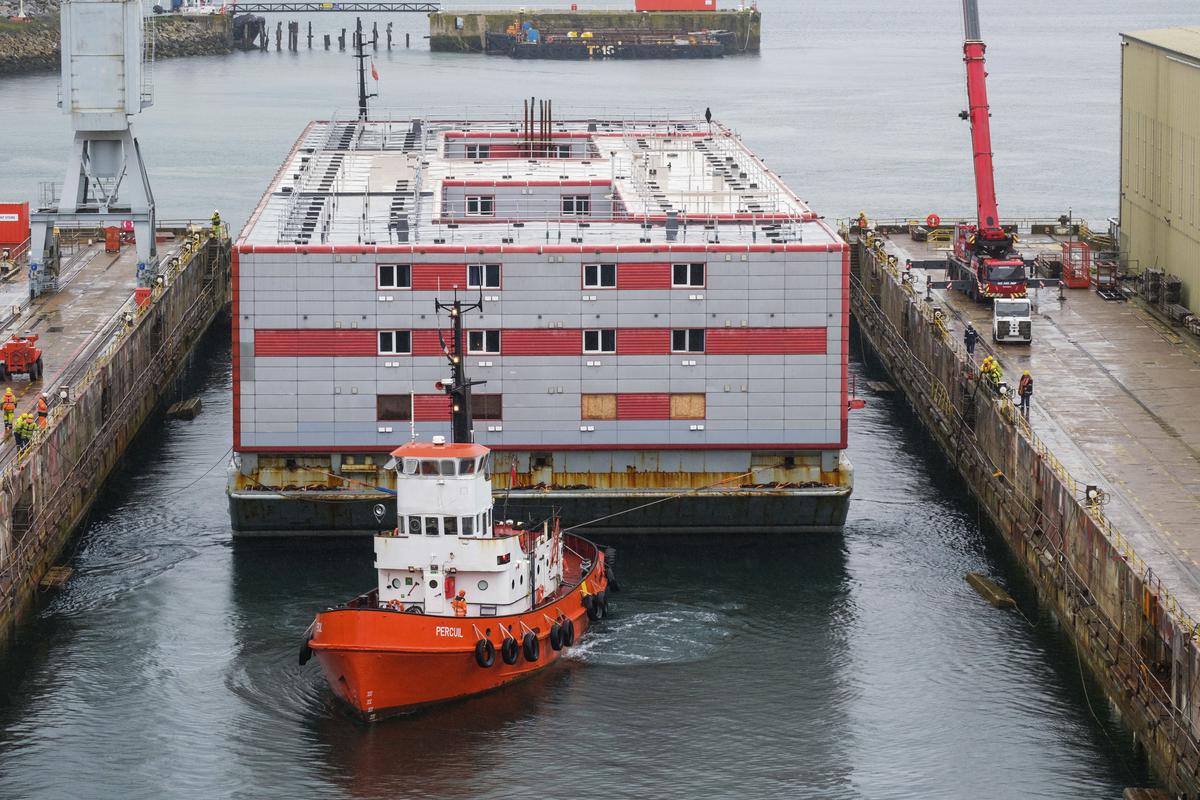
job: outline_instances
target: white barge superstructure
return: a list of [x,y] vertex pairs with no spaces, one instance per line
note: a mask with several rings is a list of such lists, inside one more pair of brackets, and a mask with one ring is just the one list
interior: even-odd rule
[[387,454],[414,435],[422,442],[449,432],[443,345],[434,301],[457,294],[485,306],[467,333],[468,364],[474,380],[474,439],[494,451],[493,485],[513,519],[559,506],[566,525],[611,514],[611,529],[662,531],[725,529],[838,531],[844,522],[853,477],[847,459],[848,250],[839,237],[727,128],[701,120],[530,120],[423,119],[315,122],[306,127],[236,243],[234,266],[234,459],[229,478],[230,513],[237,535],[371,534],[380,528],[372,509],[395,488]]

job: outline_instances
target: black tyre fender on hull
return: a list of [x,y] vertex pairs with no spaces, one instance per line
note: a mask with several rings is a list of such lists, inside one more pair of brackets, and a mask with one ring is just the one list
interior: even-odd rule
[[476,644],[474,652],[478,666],[482,668],[489,668],[494,664],[496,652],[494,644],[488,639],[479,639]]
[[589,594],[583,597],[583,604],[589,619],[593,621],[597,621],[601,618],[602,614],[596,599],[596,595]]
[[508,665],[515,664],[519,656],[519,647],[515,638],[511,637],[506,637],[501,647],[501,657],[504,663]]
[[560,651],[564,645],[563,636],[563,625],[557,622],[551,625],[548,638],[549,644],[554,651]]
[[523,638],[522,649],[525,660],[532,663],[538,661],[540,654],[540,643],[536,635],[532,632],[527,632]]
[[573,645],[575,641],[575,628],[573,622],[570,618],[564,618],[561,624],[562,640],[563,647],[569,647]]

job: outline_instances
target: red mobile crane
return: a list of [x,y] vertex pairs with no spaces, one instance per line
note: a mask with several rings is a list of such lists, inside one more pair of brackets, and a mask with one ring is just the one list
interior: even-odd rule
[[1015,248],[1013,236],[1005,232],[999,221],[995,190],[986,82],[985,43],[981,40],[977,0],[963,0],[964,32],[964,58],[966,69],[969,110],[960,112],[960,117],[971,122],[978,223],[956,225],[953,253],[949,258],[949,276],[955,286],[977,300],[1001,297],[1023,297],[1026,293],[1025,262]]

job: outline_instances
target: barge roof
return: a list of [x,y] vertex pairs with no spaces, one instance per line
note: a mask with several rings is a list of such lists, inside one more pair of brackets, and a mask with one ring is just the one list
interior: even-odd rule
[[[516,150],[518,156],[471,158],[451,152],[450,143],[488,145],[508,151],[528,147],[520,120],[407,119],[359,121],[317,121],[309,124],[285,160],[240,236],[242,249],[287,248],[428,247],[433,248],[563,246],[684,246],[697,249],[740,247],[841,250],[842,244],[835,231],[756,157],[730,128],[701,120],[556,120],[542,146],[561,143],[571,146],[571,157],[526,157],[528,150]],[[505,213],[474,217],[451,205],[451,192],[517,192]],[[559,194],[590,192],[596,209],[586,215],[564,217],[557,205]]]

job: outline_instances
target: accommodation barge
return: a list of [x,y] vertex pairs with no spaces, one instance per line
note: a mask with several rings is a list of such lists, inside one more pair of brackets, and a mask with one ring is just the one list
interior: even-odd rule
[[233,530],[241,536],[368,533],[395,526],[390,510],[380,524],[372,511],[395,489],[384,463],[399,443],[449,433],[449,404],[442,390],[446,320],[434,306],[457,295],[484,305],[466,335],[473,396],[474,439],[496,453],[493,483],[508,517],[541,516],[558,506],[567,525],[605,517],[591,529],[667,531],[726,530],[837,531],[844,522],[853,476],[843,452],[847,435],[848,250],[846,244],[726,127],[699,120],[524,119],[316,121],[305,129],[241,234],[234,251],[234,459],[228,486]]
[[526,23],[526,27],[499,33],[486,33],[486,52],[490,55],[504,55],[518,59],[578,60],[632,59],[706,59],[721,58],[736,45],[735,36],[732,32],[707,30],[682,33],[629,30],[539,32]]

